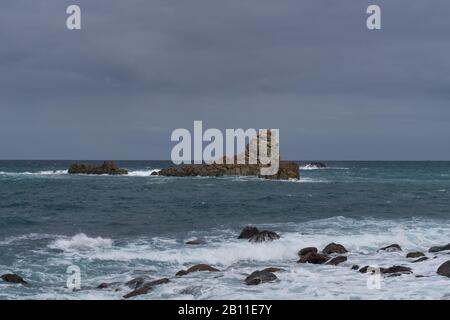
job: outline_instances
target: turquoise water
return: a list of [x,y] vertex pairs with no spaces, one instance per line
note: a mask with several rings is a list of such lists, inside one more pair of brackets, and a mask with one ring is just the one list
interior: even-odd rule
[[[201,273],[173,280],[139,299],[177,298],[192,299],[277,298],[284,299],[358,299],[445,298],[450,296],[447,279],[434,274],[439,264],[450,258],[445,252],[420,264],[411,264],[405,257],[407,251],[427,250],[429,246],[450,243],[450,162],[326,162],[328,169],[301,170],[301,180],[269,181],[251,177],[183,178],[150,176],[151,171],[170,166],[170,162],[152,161],[133,161],[117,162],[120,166],[129,169],[130,176],[100,176],[68,175],[66,170],[72,161],[0,161],[0,274],[11,272],[19,273],[31,283],[26,287],[0,283],[0,299],[30,298],[44,299],[120,299],[129,289],[119,286],[118,290],[94,288],[101,282],[124,282],[140,274],[150,278],[172,277],[176,271],[196,263],[210,263],[223,271],[217,275]],[[350,251],[347,263],[337,267],[296,264],[296,251],[307,246],[322,247],[333,241],[342,243]],[[380,290],[369,290],[366,284],[367,276],[350,270],[351,265],[370,263],[386,266],[401,264],[413,267],[413,275],[384,279]],[[249,224],[279,232],[281,239],[272,243],[254,244],[236,239],[241,228]],[[248,288],[242,281],[246,274],[266,266],[281,266],[288,271],[278,275],[281,281]],[[66,268],[70,265],[79,265],[82,275],[82,290],[74,293],[64,287],[67,279]],[[405,250],[400,253],[376,253],[377,248],[397,242]],[[186,246],[183,242],[194,238],[203,238],[207,244],[194,247]]]

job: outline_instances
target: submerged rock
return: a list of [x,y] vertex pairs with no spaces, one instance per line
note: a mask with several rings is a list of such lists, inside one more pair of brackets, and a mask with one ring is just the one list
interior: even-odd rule
[[312,252],[310,252],[300,257],[300,259],[296,262],[299,263],[305,263],[318,264],[322,264],[329,260],[329,256],[323,254]]
[[450,278],[450,260],[445,262],[438,268],[437,273],[437,274],[448,277]]
[[186,245],[201,245],[207,243],[203,240],[199,239],[196,239],[192,240],[185,242]]
[[104,174],[111,175],[124,175],[129,174],[127,170],[119,168],[114,161],[104,161],[102,165],[98,166],[90,164],[85,164],[75,163],[70,166],[68,172],[70,174],[87,174],[100,175]]
[[238,238],[239,239],[249,239],[255,235],[259,234],[259,232],[260,232],[258,228],[250,226],[246,226],[241,232]]
[[379,251],[393,252],[402,251],[402,248],[397,244],[394,244],[387,246],[379,249]]
[[245,283],[248,285],[257,285],[263,283],[274,281],[278,279],[274,273],[267,271],[263,270],[261,271],[256,271],[251,274],[247,277],[246,276]]
[[176,273],[176,276],[183,276],[193,272],[207,271],[210,272],[217,272],[221,270],[219,270],[206,264],[198,264],[191,267],[186,270],[181,270]]
[[359,265],[353,265],[351,268],[351,270],[358,270],[360,268]]
[[1,279],[6,282],[11,283],[23,284],[27,284],[27,282],[21,277],[16,274],[5,274],[1,276]]
[[272,267],[268,267],[270,268],[266,268],[261,271],[265,272],[269,272],[273,273],[285,271],[286,270],[282,268]]
[[249,239],[250,242],[255,242],[259,243],[260,242],[271,241],[279,239],[280,237],[278,234],[272,231],[269,231],[265,230],[260,232],[259,233],[254,235],[250,238]]
[[331,254],[335,253],[342,254],[348,252],[344,246],[340,244],[332,243],[329,244],[321,251],[325,254]]
[[411,262],[414,263],[425,261],[429,259],[428,257],[422,257],[418,259],[417,259]]
[[448,250],[450,250],[450,242],[449,244],[441,246],[435,246],[430,248],[429,251],[430,252],[438,252]]
[[315,247],[308,247],[301,249],[298,253],[299,257],[300,257],[308,253],[312,252],[317,253],[318,251],[319,250]]
[[167,278],[163,278],[161,279],[145,282],[141,285],[131,292],[123,296],[125,299],[139,295],[146,294],[154,289],[155,286],[163,284],[170,282],[171,281]]
[[406,257],[409,258],[413,258],[424,257],[425,255],[424,253],[420,252],[409,252]]
[[336,257],[332,259],[325,264],[329,265],[337,265],[346,261],[347,261],[347,257],[343,256],[340,256]]

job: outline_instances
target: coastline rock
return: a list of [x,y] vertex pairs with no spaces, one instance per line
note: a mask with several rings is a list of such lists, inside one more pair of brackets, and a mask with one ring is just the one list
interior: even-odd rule
[[424,257],[425,255],[424,253],[420,252],[409,252],[406,256],[406,258],[413,258]]
[[449,244],[441,246],[435,246],[430,248],[429,251],[430,252],[434,252],[432,253],[448,250],[450,250],[450,242]]
[[[408,274],[412,273],[412,269],[408,267],[394,265],[394,266],[387,268],[379,267],[378,270],[379,268],[381,274]],[[359,271],[361,273],[367,273],[370,266],[364,266],[366,267],[362,267]],[[376,270],[378,268],[372,267]],[[371,272],[375,272],[374,270]]]
[[305,167],[312,168],[324,168],[328,167],[323,163],[321,162],[313,162],[306,164]]
[[438,268],[437,273],[437,274],[448,277],[450,278],[450,260],[445,262]]
[[271,241],[279,239],[280,237],[278,234],[272,231],[262,230],[264,231],[261,231],[257,234],[254,235],[250,238],[249,239],[250,242],[254,242],[258,243],[267,241]]
[[329,260],[329,256],[323,254],[312,252],[310,252],[300,257],[300,259],[296,262],[299,263],[305,263],[318,264],[322,264]]
[[132,279],[124,284],[133,289],[135,289],[141,286],[145,283],[147,279],[143,277],[139,277]]
[[331,254],[336,253],[341,254],[349,252],[345,249],[345,247],[340,244],[332,243],[329,244],[321,251],[325,254]]
[[397,244],[393,244],[388,246],[387,246],[379,249],[378,251],[394,252],[401,251],[402,251],[402,248]]
[[254,272],[247,277],[246,276],[245,283],[248,285],[257,285],[263,283],[274,281],[278,279],[274,273],[264,270],[260,271],[259,270]]
[[198,264],[191,267],[186,270],[181,270],[176,273],[176,276],[183,276],[193,272],[199,272],[203,271],[216,272],[221,271],[217,269],[206,264]]
[[307,247],[302,249],[298,252],[298,256],[300,257],[310,252],[312,252],[317,253],[318,251],[319,250],[315,247]]
[[268,272],[273,273],[285,271],[286,270],[282,268],[272,267],[268,267],[270,268],[266,268],[260,271],[264,272]]
[[260,232],[258,229],[258,228],[250,226],[246,226],[241,232],[239,236],[238,235],[238,239],[249,239],[255,235],[256,235]]
[[422,257],[413,261],[412,262],[412,263],[416,263],[428,260],[430,258],[426,257]]
[[359,265],[353,265],[351,268],[351,270],[358,270],[360,268]]
[[68,170],[68,174],[87,174],[100,175],[104,174],[111,175],[124,175],[129,174],[127,170],[119,168],[114,161],[104,161],[102,165],[98,166],[89,164],[85,164],[75,163],[70,166]]
[[125,299],[139,295],[146,294],[152,290],[155,286],[163,284],[170,282],[171,281],[167,278],[164,278],[156,280],[147,282],[144,283],[136,289],[129,293],[123,296]]
[[335,266],[346,261],[347,261],[347,257],[343,256],[340,256],[333,258],[325,264],[330,265],[335,265]]
[[201,245],[207,243],[203,240],[199,239],[196,239],[192,240],[185,242],[186,245]]
[[27,282],[21,277],[16,274],[5,274],[0,277],[3,281],[10,283],[25,284],[27,284]]

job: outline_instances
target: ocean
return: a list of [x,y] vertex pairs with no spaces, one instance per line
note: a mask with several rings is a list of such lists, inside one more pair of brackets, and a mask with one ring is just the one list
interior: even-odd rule
[[[317,169],[300,166],[300,180],[274,181],[250,177],[168,177],[150,176],[151,172],[172,165],[167,161],[117,161],[118,165],[131,171],[128,176],[103,176],[69,175],[66,168],[75,161],[0,161],[0,274],[17,273],[30,283],[25,286],[0,282],[0,299],[120,299],[131,290],[124,283],[136,277],[149,279],[170,278],[170,282],[156,287],[150,292],[132,299],[450,299],[449,279],[435,273],[440,264],[450,259],[448,252],[428,253],[429,247],[450,243],[450,162],[342,162],[326,161],[327,168]],[[338,266],[297,263],[299,249],[311,246],[321,249],[332,241],[346,246],[348,260]],[[368,287],[367,283],[370,276],[351,269],[352,265],[405,266],[412,268],[413,273],[394,277],[382,276],[379,288]],[[277,232],[281,238],[272,242],[253,243],[237,238],[242,228],[248,225]],[[248,274],[267,267],[280,267],[286,271],[276,273],[277,281],[248,287],[243,281]],[[66,288],[67,267],[77,265],[81,272],[81,290],[73,291]],[[174,277],[176,272],[199,263],[207,263],[221,272],[197,272],[181,277]],[[430,259],[415,264],[405,255],[411,251],[423,251]],[[384,252],[377,249],[394,243],[399,244],[403,250],[399,252]],[[205,243],[200,245],[186,245],[185,241],[201,238]],[[99,289],[98,284],[113,283],[109,288]]]

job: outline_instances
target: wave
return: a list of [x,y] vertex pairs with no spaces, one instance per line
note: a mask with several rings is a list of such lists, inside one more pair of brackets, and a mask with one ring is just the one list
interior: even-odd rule
[[98,237],[94,238],[90,237],[83,233],[79,233],[71,237],[65,237],[57,239],[47,246],[52,249],[58,249],[67,252],[89,251],[94,250],[111,248],[113,244],[113,239]]
[[0,175],[11,176],[48,176],[61,175],[68,174],[68,170],[43,170],[45,171],[31,172],[10,172],[0,171]]
[[307,165],[303,166],[300,166],[300,170],[350,170],[350,168],[344,167],[319,167],[312,165]]
[[139,170],[129,171],[127,176],[138,177],[144,177],[151,176],[151,174],[155,172],[159,172],[161,170],[159,169],[149,169],[145,170]]

